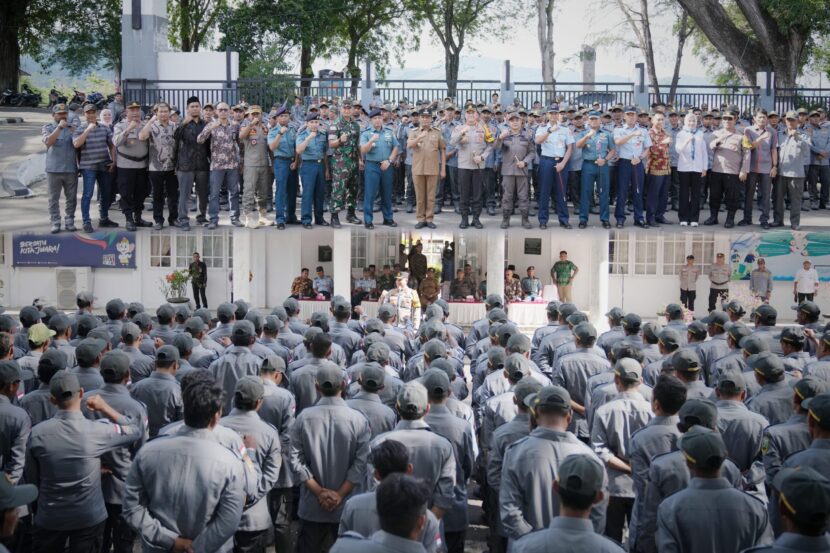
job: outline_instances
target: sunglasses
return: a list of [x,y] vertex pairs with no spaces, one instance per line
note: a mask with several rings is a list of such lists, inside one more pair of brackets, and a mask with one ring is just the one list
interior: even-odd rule
[[217,111],[222,112],[227,112],[230,110],[227,108],[218,108]]

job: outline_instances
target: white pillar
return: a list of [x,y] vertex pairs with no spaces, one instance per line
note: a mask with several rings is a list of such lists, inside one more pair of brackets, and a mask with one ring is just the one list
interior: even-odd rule
[[610,265],[609,250],[609,233],[602,232],[599,238],[594,241],[594,251],[592,257],[592,276],[591,274],[592,288],[597,292],[592,295],[592,299],[590,307],[591,311],[591,318],[595,326],[599,327],[606,324],[605,314],[610,309],[609,302],[609,281],[610,277],[609,272]]
[[268,278],[266,269],[267,241],[267,230],[253,231],[247,229],[236,229],[232,232],[233,248],[233,299],[243,299],[254,307],[264,307],[266,303],[266,289]]
[[505,245],[505,230],[490,231],[487,236],[486,244],[487,261],[486,259],[487,275],[487,294],[497,294],[503,298],[504,294]]
[[351,234],[349,229],[341,229],[339,230],[333,230],[332,245],[333,252],[332,257],[332,277],[334,284],[334,295],[341,295],[347,299],[351,299]]

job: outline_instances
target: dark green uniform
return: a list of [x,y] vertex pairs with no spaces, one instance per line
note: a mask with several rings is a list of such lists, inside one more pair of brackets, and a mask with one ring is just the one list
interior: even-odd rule
[[328,135],[329,141],[338,140],[341,134],[349,135],[345,143],[332,148],[331,169],[332,184],[331,199],[331,212],[335,214],[342,210],[345,204],[351,213],[355,210],[358,181],[360,127],[353,119],[347,120],[340,116],[329,126]]

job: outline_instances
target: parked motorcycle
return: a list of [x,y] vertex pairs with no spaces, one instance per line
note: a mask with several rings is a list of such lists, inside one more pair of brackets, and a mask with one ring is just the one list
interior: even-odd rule
[[6,89],[0,96],[0,105],[10,105],[8,106],[16,105],[20,94],[10,89]]
[[49,102],[47,107],[50,109],[54,106],[58,104],[67,104],[67,96],[60,94],[61,93],[54,88],[50,90],[49,97]]
[[84,92],[74,89],[74,94],[70,102],[71,103],[76,103],[79,105],[83,105],[86,101],[86,95]]
[[24,84],[15,104],[18,107],[39,107],[42,102],[42,98],[41,94],[33,91],[31,89],[27,84]]

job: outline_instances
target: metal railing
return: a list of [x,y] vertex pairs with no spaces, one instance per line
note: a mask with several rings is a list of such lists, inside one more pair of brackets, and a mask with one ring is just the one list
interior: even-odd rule
[[[677,108],[694,107],[711,110],[716,109],[721,110],[729,106],[736,106],[741,113],[751,113],[757,104],[759,92],[759,87],[736,86],[732,87],[724,87],[704,85],[678,85],[678,89],[673,98],[673,106]],[[661,86],[661,93],[659,97],[664,101],[668,100],[668,86]],[[649,92],[649,105],[658,101],[658,94]]]
[[555,103],[565,103],[569,105],[585,105],[589,106],[594,103],[599,103],[602,109],[606,109],[615,104],[633,104],[633,83],[625,82],[609,82],[587,83],[565,82],[514,82],[514,95],[524,106],[529,108],[539,104],[543,107]]
[[822,107],[826,110],[830,110],[830,89],[826,88],[805,88],[777,88],[775,98],[775,107],[778,112],[782,114],[787,111],[797,109],[803,107],[809,109],[814,109]]
[[[374,90],[382,102],[397,103],[404,100],[411,104],[415,104],[419,101],[442,101],[449,97],[449,88],[445,80],[414,80],[378,79]],[[462,105],[470,101],[474,103],[492,103],[492,94],[500,94],[500,82],[496,80],[460,80],[455,83],[455,93],[452,99],[455,103]]]

